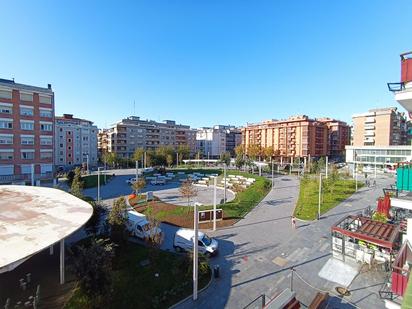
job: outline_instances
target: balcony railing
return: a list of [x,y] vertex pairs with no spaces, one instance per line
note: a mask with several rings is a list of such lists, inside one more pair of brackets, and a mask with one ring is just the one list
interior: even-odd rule
[[[31,179],[31,174],[24,174],[20,175],[0,175],[0,184],[15,182],[20,181],[30,181]],[[40,174],[36,174],[34,175],[34,179],[37,180],[52,179],[53,177],[53,173],[49,172],[48,173]]]
[[390,83],[387,83],[387,84],[389,91],[394,92],[402,91],[405,90],[405,83],[403,82],[393,83],[394,82]]

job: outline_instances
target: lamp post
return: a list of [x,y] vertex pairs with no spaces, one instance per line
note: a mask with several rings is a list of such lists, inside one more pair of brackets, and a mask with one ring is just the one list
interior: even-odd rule
[[138,164],[139,166],[138,160],[135,161],[136,167],[136,183],[138,180]]
[[326,156],[325,165],[326,179],[328,178],[328,156]]
[[100,172],[102,168],[103,167],[98,167],[97,175],[98,179],[97,180],[98,183],[97,188],[97,201],[100,201],[101,198],[100,193]]
[[272,190],[274,187],[274,163],[272,160]]
[[196,301],[198,297],[198,212],[197,203],[194,203],[194,236],[193,240],[194,242],[193,246],[194,250],[193,251],[193,300]]
[[217,200],[216,202],[217,194],[217,177],[214,177],[214,190],[213,207],[213,230],[216,231],[216,208]]
[[227,187],[226,172],[226,162],[224,165],[224,203],[226,203],[227,195]]
[[86,156],[86,164],[87,174],[89,175],[90,174],[89,171],[89,154],[85,153],[82,154],[85,156]]
[[318,220],[320,220],[321,216],[321,202],[322,186],[322,173],[320,173],[319,176],[319,188],[318,205]]

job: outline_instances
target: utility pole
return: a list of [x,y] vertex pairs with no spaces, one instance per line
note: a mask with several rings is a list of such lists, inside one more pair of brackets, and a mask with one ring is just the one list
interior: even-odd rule
[[274,187],[274,163],[272,160],[272,190]]
[[148,167],[147,166],[147,154],[145,150],[144,155],[144,168]]
[[176,152],[176,167],[178,167],[179,163],[179,154],[180,153]]
[[135,161],[136,167],[136,183],[138,180],[138,160]]
[[325,167],[326,175],[326,179],[328,179],[328,156],[326,156],[325,164],[326,166]]
[[357,167],[357,163],[355,160],[355,192],[359,191],[358,190],[358,178]]
[[194,203],[194,235],[193,242],[194,240],[193,249],[193,296],[193,300],[196,301],[198,297],[198,212],[197,203]]
[[226,203],[227,195],[227,187],[226,172],[226,162],[224,165],[224,203]]
[[320,220],[321,216],[321,202],[322,186],[322,173],[320,173],[319,178],[319,189],[318,206],[318,220]]
[[89,167],[89,154],[86,155],[87,161],[87,174],[89,175],[90,174]]
[[216,208],[217,200],[216,202],[217,196],[217,177],[214,177],[214,190],[213,207],[213,230],[216,231]]
[[31,164],[31,186],[34,186],[35,184],[35,164]]

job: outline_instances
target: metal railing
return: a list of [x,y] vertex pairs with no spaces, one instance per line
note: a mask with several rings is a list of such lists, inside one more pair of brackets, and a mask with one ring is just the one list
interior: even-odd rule
[[[24,174],[20,175],[1,175],[0,178],[0,184],[9,183],[19,181],[31,181],[31,174]],[[35,181],[36,180],[53,179],[53,173],[49,172],[51,173],[37,174],[35,174],[34,177]]]
[[402,91],[405,90],[405,84],[404,82],[400,82],[394,83],[394,82],[392,83],[387,83],[387,84],[389,91],[394,92]]

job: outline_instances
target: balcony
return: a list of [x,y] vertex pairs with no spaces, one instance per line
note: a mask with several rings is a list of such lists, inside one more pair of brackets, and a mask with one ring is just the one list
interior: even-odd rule
[[400,55],[401,59],[401,78],[400,82],[396,83],[388,83],[388,89],[395,94],[395,100],[402,106],[410,113],[412,112],[412,52],[408,52]]

